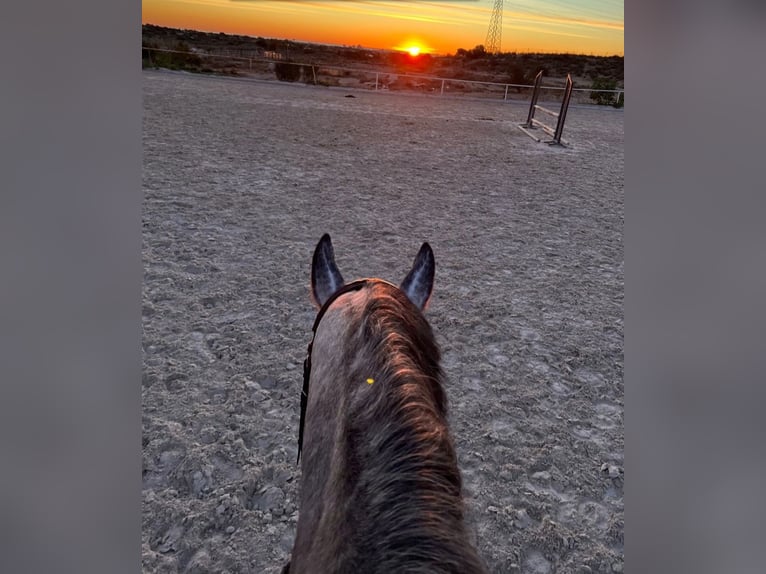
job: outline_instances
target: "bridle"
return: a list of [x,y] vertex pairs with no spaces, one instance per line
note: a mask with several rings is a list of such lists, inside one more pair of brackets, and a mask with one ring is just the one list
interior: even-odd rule
[[321,307],[315,319],[312,329],[312,338],[307,349],[307,354],[304,362],[303,381],[303,385],[301,393],[301,404],[298,445],[298,457],[296,463],[299,464],[302,447],[308,396],[311,365],[311,356],[313,344],[317,329],[320,322],[325,313],[335,300],[345,293],[362,289],[369,283],[378,280],[366,279],[362,279],[346,284],[333,293]]

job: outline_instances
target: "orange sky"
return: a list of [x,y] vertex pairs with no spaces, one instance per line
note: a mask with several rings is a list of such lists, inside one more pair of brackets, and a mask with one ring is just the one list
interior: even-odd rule
[[[334,1],[327,0],[142,0],[142,22],[163,26],[233,34],[290,39],[301,41],[364,46],[371,48],[403,48],[416,44],[425,52],[446,54],[485,43],[494,0],[435,1],[357,0]],[[624,13],[622,0],[582,0],[575,2],[532,0],[504,1],[501,50],[507,52],[562,52],[601,55],[624,55]]]

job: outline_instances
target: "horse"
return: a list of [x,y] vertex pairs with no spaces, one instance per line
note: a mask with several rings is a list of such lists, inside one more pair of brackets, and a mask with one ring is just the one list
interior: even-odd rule
[[445,376],[440,365],[440,351],[431,328],[424,315],[433,289],[435,262],[431,246],[424,242],[400,287],[376,277],[345,283],[337,266],[330,235],[324,234],[314,250],[311,272],[311,299],[318,310],[304,368],[298,455],[301,466],[299,517],[291,557],[282,569],[283,574],[354,573],[486,573],[486,569],[469,539],[465,523],[461,479],[453,440],[447,424],[447,400],[444,389]]

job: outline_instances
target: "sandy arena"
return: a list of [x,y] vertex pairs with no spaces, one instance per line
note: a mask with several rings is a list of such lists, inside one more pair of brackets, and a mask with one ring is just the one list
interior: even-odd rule
[[295,532],[300,475],[296,462],[302,364],[315,312],[309,298],[311,254],[322,233],[330,233],[345,280],[374,275],[399,284],[423,241],[430,242],[437,260],[434,293],[427,314],[442,350],[452,429],[462,470],[470,531],[490,573],[619,573],[624,567],[623,311],[624,115],[621,110],[591,106],[570,106],[563,137],[572,144],[564,149],[535,142],[516,127],[526,119],[527,104],[346,90],[155,71],[144,71],[143,262],[143,571],[153,573],[278,573],[290,553]]

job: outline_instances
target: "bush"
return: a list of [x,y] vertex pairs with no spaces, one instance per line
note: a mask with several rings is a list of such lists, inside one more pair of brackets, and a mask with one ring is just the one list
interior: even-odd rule
[[[621,107],[616,100],[616,94],[612,92],[591,91],[590,95],[590,99],[594,101],[597,105],[612,105],[616,107]],[[617,89],[617,81],[612,79],[600,78],[595,78],[591,87],[592,90],[613,90]],[[624,100],[620,98],[623,102],[624,105]]]
[[301,76],[301,65],[288,62],[276,62],[274,68],[276,76],[279,81],[295,82],[300,80]]
[[318,84],[318,80],[315,74],[315,72],[310,65],[301,65],[303,80],[303,82],[307,84]]
[[456,56],[470,59],[486,58],[489,55],[486,51],[485,46],[480,44],[469,50],[466,50],[462,48],[458,48],[456,52]]

